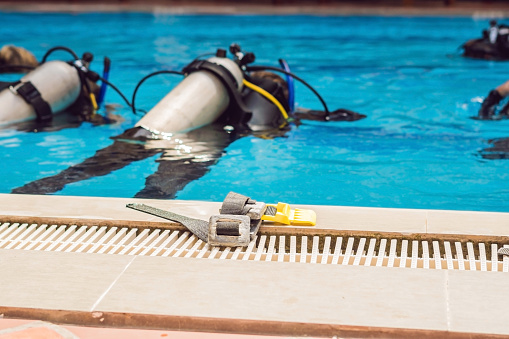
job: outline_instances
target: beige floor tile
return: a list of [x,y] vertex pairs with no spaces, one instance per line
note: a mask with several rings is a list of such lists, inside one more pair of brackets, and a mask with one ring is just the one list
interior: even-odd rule
[[428,213],[428,225],[427,232],[432,233],[461,234],[499,236],[509,236],[509,213],[477,212],[450,211],[440,210],[430,210]]
[[317,214],[317,228],[341,230],[370,231],[377,231],[411,233],[424,233],[426,230],[426,222],[427,210],[375,208],[332,206],[321,206],[315,205],[313,206],[301,206],[307,208],[314,210]]
[[88,219],[120,220],[137,221],[159,221],[164,222],[163,219],[125,207],[127,203],[144,203],[152,206],[170,210],[176,213],[184,214],[191,217],[207,219],[212,213],[217,214],[220,204],[211,202],[201,202],[178,200],[155,200],[123,198],[84,197],[62,196],[48,196],[30,195],[0,194],[0,201],[2,205],[1,215],[46,217]]
[[507,309],[507,305],[509,305],[509,296],[507,289],[509,279],[507,273],[497,272],[484,273],[480,272],[458,271],[448,271],[448,295],[450,315],[448,320],[451,331],[456,331],[476,333],[489,333],[509,335],[509,315]]
[[96,311],[109,312],[132,312],[146,314],[164,314],[178,316],[213,317],[229,319],[256,320],[361,326],[373,326],[443,330],[447,328],[445,298],[445,272],[434,271],[343,266],[253,262],[224,260],[137,257],[106,296],[96,307]]
[[121,273],[133,258],[129,256],[99,255],[89,255],[81,253],[70,253],[12,250],[0,250],[0,305],[4,307],[13,307],[89,311],[97,301]]

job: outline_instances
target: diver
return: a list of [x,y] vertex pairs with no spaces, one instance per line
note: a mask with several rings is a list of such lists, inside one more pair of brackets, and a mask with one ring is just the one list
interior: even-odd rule
[[[509,118],[509,101],[497,112],[496,111],[498,105],[503,99],[509,96],[509,81],[507,81],[490,91],[488,95],[483,102],[478,114],[478,119],[487,120],[500,120]],[[481,158],[492,160],[505,159],[509,159],[509,138],[498,138],[496,139],[488,140],[490,146],[480,151]]]
[[485,35],[488,39],[491,44],[495,44],[497,41],[497,40],[499,33],[499,29],[496,20],[490,20],[490,28],[486,31]]
[[505,105],[496,113],[497,106],[501,101],[509,95],[509,81],[505,82],[489,92],[488,96],[485,98],[478,113],[478,119],[487,120],[497,120],[504,119],[509,117],[509,102]]
[[464,50],[463,55],[471,58],[500,61],[501,60],[509,60],[509,26],[502,24],[499,25],[495,20],[491,20],[489,29],[483,30],[483,34],[482,38],[474,39],[468,41],[461,46]]
[[[134,196],[138,198],[172,198],[190,182],[204,176],[225,152],[225,148],[234,141],[244,136],[253,135],[268,138],[282,136],[290,129],[290,125],[304,119],[324,121],[356,121],[366,116],[343,108],[330,112],[322,97],[307,83],[289,70],[289,65],[283,60],[279,60],[281,67],[249,65],[256,59],[253,53],[242,51],[238,45],[232,44],[229,51],[234,55],[232,59],[226,57],[226,50],[219,49],[214,56],[207,59],[195,59],[181,71],[159,71],[148,75],[140,80],[133,93],[130,106],[135,114],[139,111],[135,105],[135,98],[138,90],[145,80],[155,75],[167,73],[180,75],[185,78],[136,123],[134,127],[113,138],[113,144],[96,152],[94,156],[55,175],[37,180],[12,190],[12,193],[39,194],[49,194],[60,190],[68,184],[106,174],[124,167],[135,161],[141,160],[160,154],[157,171],[146,178],[145,187]],[[323,110],[304,110],[295,108],[295,90],[293,81],[300,81],[315,94],[323,106]],[[286,80],[275,73],[286,75]]]
[[[52,130],[71,126],[75,127],[85,121],[97,124],[112,123],[119,119],[114,115],[104,116],[97,114],[98,107],[103,102],[106,89],[107,81],[104,77],[109,70],[110,61],[106,57],[103,77],[90,70],[90,64],[93,59],[93,55],[87,52],[80,58],[69,48],[59,46],[51,49],[44,55],[40,64],[31,52],[21,47],[9,45],[0,48],[0,73],[26,73],[22,78],[16,81],[6,81],[0,82],[0,102],[3,108],[0,114],[0,125],[10,125],[22,130]],[[57,51],[64,51],[72,54],[73,60],[68,62],[55,60],[51,61],[47,60],[50,55]],[[59,125],[56,121],[60,122],[64,121],[65,126]],[[64,116],[60,112],[73,113]],[[101,87],[97,84],[98,80],[102,81]]]

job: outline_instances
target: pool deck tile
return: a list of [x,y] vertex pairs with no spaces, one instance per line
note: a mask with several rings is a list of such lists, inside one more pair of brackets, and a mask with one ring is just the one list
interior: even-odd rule
[[[507,287],[507,273],[498,272],[491,272],[488,274],[477,274],[473,273],[465,275],[465,271],[452,271],[448,271],[447,288],[447,294],[449,314],[447,320],[450,331],[458,331],[476,333],[502,333],[509,336],[509,324],[506,307],[509,303],[509,294],[504,292]],[[467,275],[469,279],[465,279]]]
[[[53,310],[88,311],[93,310],[96,302],[112,283],[134,259],[129,256],[97,256],[92,260],[86,255],[63,255],[59,252],[49,252],[33,251],[38,254],[31,257],[31,251],[1,250],[0,273],[0,305],[7,307],[40,308]],[[29,261],[26,255],[30,256]]]
[[509,213],[483,212],[468,212],[456,211],[434,210],[429,210],[427,214],[427,233],[463,234],[497,236],[509,236]]
[[[184,258],[162,258],[138,257],[117,281],[114,288],[95,308],[105,312],[128,312],[148,314],[164,314],[188,317],[230,319],[238,322],[253,320],[262,322],[307,323],[375,327],[390,327],[447,330],[445,301],[444,297],[445,273],[437,270],[430,273],[419,270],[388,270],[370,267],[315,265],[306,265],[269,262],[210,260],[188,260]],[[420,285],[440,286],[436,289],[419,289]],[[301,289],[304,281],[307,288]],[[387,304],[387,296],[392,300]]]
[[439,338],[456,333],[458,338],[469,337],[477,333],[486,337],[509,334],[509,325],[504,307],[509,301],[509,296],[503,292],[507,282],[507,273],[497,272],[459,271],[309,264],[161,257],[123,256],[96,254],[10,250],[0,250],[2,279],[0,287],[0,313],[12,318],[12,312],[22,318],[26,317],[53,322],[65,322],[77,325],[157,329],[269,335],[290,335],[305,334],[317,336],[330,336],[334,333],[381,334],[393,333],[396,337],[431,335]]

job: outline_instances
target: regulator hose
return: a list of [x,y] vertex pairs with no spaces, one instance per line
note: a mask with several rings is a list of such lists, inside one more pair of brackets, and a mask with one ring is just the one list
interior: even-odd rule
[[110,87],[125,101],[129,108],[132,108],[134,113],[134,105],[130,103],[126,96],[114,85],[106,79],[100,76],[98,76],[98,79],[103,83]]
[[279,101],[271,94],[262,88],[244,79],[243,81],[243,85],[252,90],[258,93],[269,100],[270,101],[278,108],[282,115],[285,120],[288,120],[289,117],[286,111]]
[[330,112],[325,102],[318,92],[310,85],[305,81],[296,75],[290,72],[284,70],[280,68],[269,66],[247,66],[245,70],[249,72],[252,71],[259,71],[270,70],[282,73],[290,76],[299,81],[313,92],[323,105],[326,116],[326,117],[330,117]]
[[141,111],[145,113],[147,112],[142,110],[137,110],[135,107],[135,98],[138,91],[141,85],[148,79],[154,76],[162,74],[172,74],[185,76],[183,75],[185,74],[179,71],[167,70],[160,70],[162,71],[157,71],[150,74],[149,74],[140,80],[135,88],[134,93],[133,91],[132,102],[131,107],[134,114],[137,114],[136,111]]
[[69,53],[73,56],[74,60],[76,61],[80,60],[80,59],[76,53],[71,49],[67,47],[63,46],[56,46],[47,51],[43,57],[41,63],[45,63],[50,54],[54,53],[53,52],[61,50],[61,51],[65,51]]

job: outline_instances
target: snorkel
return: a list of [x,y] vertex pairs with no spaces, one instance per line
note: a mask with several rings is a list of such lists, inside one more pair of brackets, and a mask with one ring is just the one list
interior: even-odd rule
[[104,81],[101,81],[101,85],[98,98],[97,99],[97,103],[100,107],[104,100],[106,92],[108,80],[109,78],[109,73],[111,64],[111,60],[107,57],[104,57],[104,62],[103,73],[102,77]]
[[[295,109],[295,86],[293,78],[291,75],[286,74],[286,80],[288,88],[288,103],[290,110],[290,114],[294,114],[293,113]],[[283,59],[279,59],[279,62],[281,66],[286,72],[291,73],[290,68],[287,62]]]

